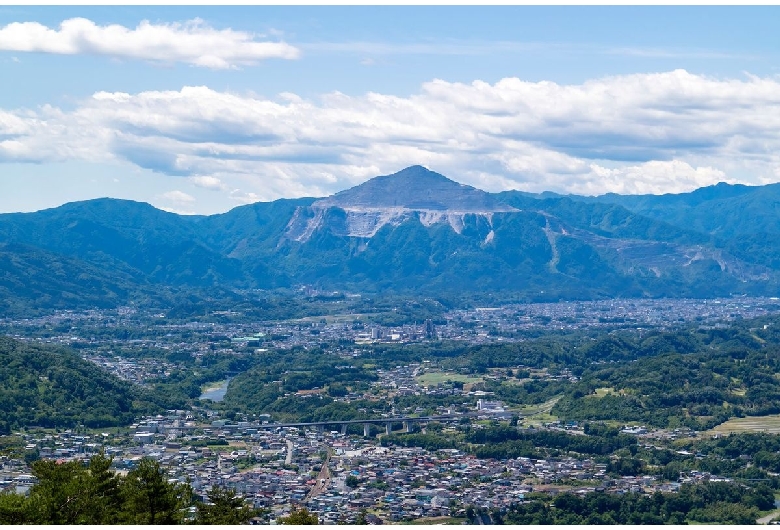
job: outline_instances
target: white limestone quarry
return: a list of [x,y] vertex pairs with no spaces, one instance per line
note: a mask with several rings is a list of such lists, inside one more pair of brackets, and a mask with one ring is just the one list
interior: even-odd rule
[[335,235],[352,237],[366,240],[374,237],[379,230],[386,226],[397,226],[410,219],[417,219],[425,227],[447,223],[455,233],[462,234],[468,214],[485,219],[492,230],[494,212],[517,212],[517,209],[502,203],[495,197],[483,191],[454,181],[420,166],[412,166],[394,174],[376,177],[355,187],[316,201],[307,207],[299,207],[288,224],[284,239],[307,242],[314,233],[325,226]]
[[[462,233],[467,215],[474,215],[485,219],[488,225],[492,228],[493,211],[462,211],[414,209],[399,207],[340,207],[346,214],[345,228],[341,230],[335,227],[331,227],[334,233],[345,236],[366,239],[370,239],[385,225],[396,226],[416,216],[423,226],[428,227],[438,224],[447,224],[458,234]],[[285,237],[302,243],[308,241],[314,233],[324,225],[326,208],[311,207],[298,207],[285,230]],[[492,241],[494,235],[491,229],[485,243]]]
[[319,209],[314,212],[314,217],[306,218],[304,214],[307,210],[312,212],[312,209],[297,207],[285,230],[285,237],[300,242],[304,242],[309,240],[316,229],[322,225],[325,210]]
[[398,226],[405,220],[409,218],[409,211],[403,208],[361,208],[343,208],[347,215],[347,231],[345,235],[352,237],[367,238],[372,238],[384,225]]
[[464,219],[467,214],[472,214],[485,217],[492,224],[492,212],[477,212],[457,211],[445,210],[447,211],[435,210],[417,210],[420,222],[426,227],[441,223],[448,223],[455,232],[461,234],[465,223]]

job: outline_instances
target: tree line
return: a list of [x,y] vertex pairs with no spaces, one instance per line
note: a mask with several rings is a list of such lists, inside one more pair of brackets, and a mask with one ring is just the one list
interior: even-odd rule
[[650,496],[638,493],[615,495],[602,492],[591,492],[581,497],[567,492],[554,497],[544,494],[531,494],[526,501],[512,505],[504,516],[498,515],[505,524],[686,524],[690,522],[730,524],[754,524],[760,511],[771,509],[774,505],[774,496],[772,490],[764,485],[749,487],[736,483],[711,482],[698,484],[683,485],[678,492],[672,493],[657,492]]
[[31,464],[33,474],[37,481],[30,489],[27,495],[15,493],[0,493],[0,524],[85,524],[102,525],[106,524],[167,525],[190,523],[199,524],[243,524],[260,515],[259,511],[249,506],[234,491],[217,487],[212,488],[205,500],[197,498],[189,484],[171,483],[158,462],[146,457],[124,477],[111,470],[112,459],[98,453],[87,463],[76,461],[60,463],[50,460],[39,460]]

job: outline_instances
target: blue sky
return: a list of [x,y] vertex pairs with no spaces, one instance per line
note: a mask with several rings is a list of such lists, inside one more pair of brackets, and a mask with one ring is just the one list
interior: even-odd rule
[[326,195],[417,163],[463,182],[491,191],[513,189],[591,194],[684,192],[720,181],[760,184],[780,181],[780,58],[776,35],[780,11],[775,7],[324,7],[19,7],[0,7],[0,211],[31,211],[73,201],[105,196],[141,200],[180,213],[217,213],[248,202],[286,197]]

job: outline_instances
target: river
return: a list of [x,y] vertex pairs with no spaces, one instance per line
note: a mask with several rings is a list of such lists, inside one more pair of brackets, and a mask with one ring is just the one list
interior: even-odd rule
[[208,388],[201,394],[200,399],[209,399],[215,402],[219,402],[223,400],[229,384],[230,377],[219,386],[212,387]]

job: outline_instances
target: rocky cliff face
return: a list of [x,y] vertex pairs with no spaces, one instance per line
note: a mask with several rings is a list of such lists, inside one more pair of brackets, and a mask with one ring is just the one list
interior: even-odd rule
[[462,232],[467,214],[484,218],[492,228],[492,213],[517,211],[517,209],[498,201],[494,196],[470,186],[460,184],[420,166],[412,166],[392,175],[380,176],[360,185],[314,202],[311,206],[298,208],[287,227],[285,238],[301,242],[308,241],[314,232],[324,227],[327,219],[330,230],[336,235],[360,238],[371,238],[385,225],[398,226],[407,220],[415,218],[427,228],[435,224],[448,224],[458,235]]

